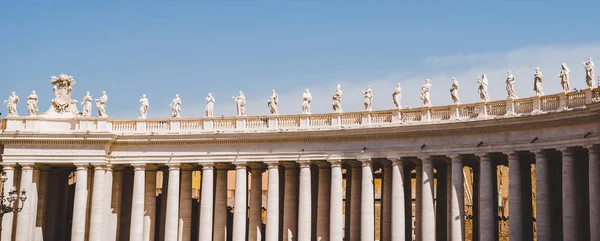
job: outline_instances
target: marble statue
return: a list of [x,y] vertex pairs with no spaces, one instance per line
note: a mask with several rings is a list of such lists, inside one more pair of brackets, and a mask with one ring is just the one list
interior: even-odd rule
[[99,118],[100,117],[108,117],[106,111],[106,106],[108,98],[106,92],[107,91],[102,91],[102,96],[98,99],[96,99],[96,104],[98,111]]
[[80,116],[80,113],[77,106],[77,100],[73,99],[71,101],[71,110],[70,108],[71,113],[75,116]]
[[556,77],[561,79],[561,85],[565,93],[570,91],[570,84],[569,80],[570,72],[569,68],[567,67],[565,63],[564,62],[561,66],[561,70],[559,74]]
[[341,105],[342,95],[341,86],[339,83],[336,88],[336,92],[334,94],[332,99],[332,103],[333,111],[339,113],[343,112],[342,111]]
[[240,91],[237,97],[232,97],[234,102],[236,103],[237,113],[238,116],[246,116],[246,108],[245,110],[246,101],[245,97],[242,91]]
[[170,105],[170,106],[172,110],[172,117],[177,118],[182,117],[180,116],[181,108],[181,100],[178,94],[176,94],[174,99],[173,99],[171,104]]
[[85,95],[81,104],[83,107],[82,117],[91,117],[92,102],[92,98],[89,91],[87,91]]
[[8,112],[8,117],[11,117],[18,116],[17,105],[19,101],[19,97],[15,94],[17,93],[13,91],[11,95],[12,96],[9,96],[8,100],[5,100],[4,103],[7,104]]
[[145,119],[147,118],[147,114],[149,106],[149,102],[146,96],[146,94],[143,94],[141,99],[139,100],[140,106],[140,114],[139,118],[141,119]]
[[537,67],[535,68],[534,79],[534,90],[536,94],[536,96],[540,96],[544,95],[543,91],[542,80],[543,82],[543,77],[539,67]]
[[401,103],[402,89],[399,83],[397,83],[397,85],[392,95],[393,101],[396,107],[396,108],[401,109]]
[[484,102],[490,101],[489,100],[488,85],[488,81],[486,75],[484,74],[482,74],[481,78],[478,78],[477,81],[479,85],[478,91],[480,95],[480,99]]
[[364,96],[364,111],[371,111],[372,109],[372,100],[373,96],[371,87],[368,85],[365,91],[361,90]]
[[278,113],[278,96],[275,91],[276,90],[272,90],[272,94],[269,99],[267,104],[268,104],[269,109],[271,114],[273,115],[277,115]]
[[452,80],[452,84],[450,90],[451,97],[453,101],[454,104],[460,104],[460,99],[458,93],[459,85],[457,80],[453,76]]
[[53,86],[53,91],[55,98],[51,100],[51,104],[50,113],[56,113],[60,114],[65,113],[70,113],[73,108],[69,106],[72,104],[71,95],[73,90],[72,86],[77,82],[74,80],[73,76],[69,76],[63,73],[61,73],[58,77],[54,76],[51,76],[51,83]]
[[591,57],[589,57],[588,60],[588,62],[584,62],[583,64],[586,71],[586,83],[589,89],[594,87],[594,83],[593,78],[594,78],[595,66],[593,62]]
[[213,109],[214,109],[215,98],[213,97],[211,93],[208,93],[208,95],[206,98],[207,106],[206,104],[205,112],[205,116],[208,117],[213,117],[214,115]]
[[518,99],[514,89],[515,79],[515,77],[510,70],[508,73],[506,81],[506,90],[508,95],[507,99],[511,100]]
[[38,108],[37,103],[38,105],[38,97],[35,91],[32,91],[30,95],[28,96],[27,105],[29,116],[36,116],[37,114]]
[[422,87],[422,91],[420,97],[420,98],[423,102],[423,105],[426,107],[430,107],[432,106],[431,102],[430,97],[431,84],[429,79],[424,80],[426,81],[424,85]]
[[307,88],[303,94],[302,109],[302,114],[310,114],[310,104],[312,100],[312,96],[308,89]]

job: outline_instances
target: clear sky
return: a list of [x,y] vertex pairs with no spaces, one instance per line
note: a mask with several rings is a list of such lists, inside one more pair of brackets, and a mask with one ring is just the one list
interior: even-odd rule
[[560,86],[557,77],[562,62],[567,63],[572,72],[571,86],[581,88],[585,86],[582,62],[590,56],[600,59],[599,3],[592,1],[467,1],[430,1],[424,4],[417,1],[298,1],[90,1],[4,1],[0,6],[0,97],[5,100],[14,89],[20,97],[19,113],[26,115],[26,99],[32,89],[38,91],[40,111],[46,111],[53,96],[49,77],[63,72],[76,78],[73,97],[80,101],[88,90],[96,99],[104,89],[108,94],[108,115],[115,118],[134,118],[138,116],[139,100],[144,92],[150,101],[149,118],[169,117],[169,104],[177,92],[182,98],[183,117],[203,116],[206,94],[211,92],[216,99],[215,115],[232,116],[236,110],[231,98],[243,89],[248,101],[248,115],[260,115],[269,113],[266,102],[273,88],[280,94],[280,113],[285,114],[300,113],[302,92],[308,87],[313,94],[312,112],[322,113],[331,111],[331,100],[336,84],[340,83],[344,92],[342,106],[345,111],[358,111],[362,109],[360,89],[369,84],[374,90],[374,109],[389,109],[393,107],[391,96],[396,83],[401,83],[404,91],[403,104],[412,107],[422,106],[418,97],[424,78],[431,78],[433,105],[443,105],[451,103],[449,91],[452,76],[456,77],[461,84],[460,95],[463,102],[477,102],[476,77],[484,72],[488,75],[492,100],[505,99],[504,80],[509,69],[517,76],[516,93],[521,97],[532,96],[533,68],[539,66],[544,74],[544,88],[547,93],[559,92]]

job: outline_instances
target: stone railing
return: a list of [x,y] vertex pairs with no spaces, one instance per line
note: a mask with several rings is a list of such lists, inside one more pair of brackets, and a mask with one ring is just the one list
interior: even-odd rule
[[432,123],[450,123],[458,121],[491,119],[527,115],[533,115],[582,107],[589,103],[600,101],[600,92],[597,88],[537,97],[532,97],[513,100],[506,100],[442,106],[387,110],[339,113],[260,116],[236,117],[218,117],[187,119],[183,118],[122,120],[102,118],[86,118],[52,119],[37,117],[11,117],[0,121],[0,130],[6,131],[78,133],[100,132],[122,134],[154,134],[159,133],[170,134],[235,132],[270,132],[316,130],[329,130],[355,128],[409,125],[418,125]]

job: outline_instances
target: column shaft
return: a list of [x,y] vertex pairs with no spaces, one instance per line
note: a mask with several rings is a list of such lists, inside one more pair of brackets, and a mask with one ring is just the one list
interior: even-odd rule
[[249,223],[249,234],[248,241],[261,241],[263,233],[262,228],[262,176],[263,168],[259,166],[253,166],[251,172],[251,188],[250,192]]
[[144,221],[145,197],[145,165],[134,165],[134,176],[132,198],[131,212],[130,225],[130,241],[139,241],[143,240]]
[[551,226],[550,187],[549,164],[544,152],[542,151],[535,152],[536,160],[535,166],[536,168],[536,218],[537,240],[551,240]]
[[497,210],[494,204],[494,175],[496,175],[495,169],[489,156],[485,154],[480,156],[479,186],[479,217],[478,215],[480,241],[494,241],[496,235],[493,231],[496,224],[494,216],[497,215]]
[[215,194],[214,215],[214,228],[213,232],[214,240],[219,241],[226,240],[227,228],[227,218],[228,214],[227,205],[227,169],[222,169],[219,167],[216,172],[217,172],[216,183],[214,190]]
[[300,178],[299,197],[298,230],[298,241],[311,241],[311,226],[312,222],[311,217],[312,213],[311,194],[311,177],[310,162],[300,162]]
[[274,241],[278,240],[279,236],[279,174],[278,163],[268,163],[268,178],[267,209],[266,232],[266,241]]
[[330,202],[330,222],[329,226],[330,230],[329,235],[329,240],[334,241],[342,241],[344,233],[343,226],[344,222],[343,205],[343,177],[341,164],[341,160],[330,161],[331,165],[331,179]]
[[246,240],[246,224],[248,211],[247,198],[247,172],[245,164],[236,164],[236,182],[235,189],[234,206],[233,229],[232,240]]
[[[509,237],[511,241],[521,241],[523,238],[523,231],[522,222],[523,218],[522,213],[522,203],[521,171],[521,164],[519,161],[519,157],[517,153],[508,153],[509,175]],[[485,232],[485,229],[480,231]]]
[[[11,213],[5,213],[2,218],[2,230],[0,240],[11,240],[13,228],[14,213],[10,212]],[[9,164],[7,163],[2,165],[3,166],[2,171],[6,173],[7,181],[3,183],[4,187],[4,195],[7,196],[14,186],[14,172],[15,164]]]
[[318,169],[317,207],[316,226],[316,239],[323,241],[330,241],[330,208],[331,196],[330,192],[332,183],[331,182],[331,171],[329,165],[326,163],[320,163]]
[[73,208],[73,218],[71,232],[71,241],[84,241],[85,237],[86,219],[87,210],[88,188],[87,180],[88,174],[87,175],[88,165],[86,164],[77,165],[75,191],[74,201]]
[[212,164],[204,164],[202,169],[201,184],[200,218],[199,225],[199,237],[200,237],[199,241],[212,241],[213,221],[213,216],[214,184],[214,168]]
[[44,222],[46,214],[46,209],[48,197],[48,171],[49,171],[47,166],[43,166],[39,171],[37,183],[38,195],[38,200],[37,217],[35,223],[35,235],[32,240],[44,240],[44,233],[49,232],[46,228],[45,222]]
[[350,215],[350,234],[349,241],[356,241],[360,240],[361,228],[361,224],[360,220],[361,214],[361,191],[362,171],[360,165],[353,165],[351,172],[351,189],[350,196],[351,200],[350,205],[351,205],[349,214],[346,215]]
[[94,165],[94,173],[91,202],[90,223],[90,228],[89,241],[99,241],[104,240],[103,227],[104,222],[105,224],[105,216],[104,201],[106,192],[104,188],[105,170],[105,166],[101,165]]
[[156,179],[157,175],[155,167],[146,166],[145,176],[144,195],[144,202],[143,231],[143,241],[155,241],[156,210]]
[[435,214],[433,192],[434,188],[433,162],[430,156],[421,158],[422,162],[422,178],[421,182],[422,192],[421,215],[421,236],[422,240],[435,240]]
[[179,191],[180,170],[178,164],[173,164],[169,166],[168,176],[169,174],[167,201],[165,223],[165,241],[177,241],[178,237],[179,196],[180,191]]
[[[392,167],[389,163],[385,163],[382,169],[383,173],[383,185],[381,194],[382,198],[381,219],[381,230],[380,234],[381,240],[386,241],[392,240],[392,204],[392,185],[393,181],[392,178],[393,174],[392,171]],[[403,213],[401,217],[405,216]]]
[[113,167],[112,176],[112,182],[111,189],[112,187],[112,192],[110,204],[109,225],[107,225],[107,240],[114,241],[118,240],[120,225],[122,189],[123,172],[122,168]]
[[402,161],[399,159],[394,159],[392,162],[392,184],[391,211],[392,215],[391,224],[391,240],[396,241],[405,240],[406,236],[405,231],[406,230],[405,225],[406,225],[405,220],[405,206],[404,185],[404,169]]
[[283,241],[292,240],[296,239],[297,234],[298,230],[298,191],[299,171],[296,165],[286,164],[285,167],[284,202],[283,230]]
[[[31,211],[33,199],[31,194],[32,192],[33,171],[34,165],[32,164],[22,164],[21,173],[21,177],[20,184],[21,190],[25,190],[30,197],[24,202],[22,212],[18,213],[17,221],[16,238],[17,241],[27,241],[30,239],[31,231],[31,221],[33,217]],[[15,203],[21,203],[19,201]]]
[[576,188],[577,190],[576,181],[576,177],[573,157],[571,151],[571,150],[565,149],[561,150],[562,155],[562,208],[563,218],[562,222],[563,226],[563,241],[573,241],[578,240],[578,229],[577,216]]
[[588,146],[589,156],[589,196],[590,218],[590,240],[600,240],[600,163],[599,159],[598,150],[593,146]]
[[179,222],[178,241],[191,241],[191,233],[192,211],[192,170],[190,166],[186,166],[182,167],[181,176],[180,192],[179,209]]
[[361,198],[361,237],[361,241],[373,241],[375,237],[374,231],[375,227],[375,223],[374,200],[373,171],[370,159],[366,160],[361,160],[362,166]]
[[451,173],[451,191],[450,195],[451,199],[450,212],[450,240],[455,241],[464,241],[464,190],[463,167],[463,162],[461,156],[452,156]]

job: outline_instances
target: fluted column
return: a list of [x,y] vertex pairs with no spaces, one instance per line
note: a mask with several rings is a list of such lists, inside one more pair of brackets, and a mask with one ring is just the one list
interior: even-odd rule
[[284,240],[293,240],[297,239],[298,231],[298,201],[299,197],[298,188],[299,174],[299,170],[296,164],[288,163],[284,163],[285,170],[284,199],[283,230],[283,234]]
[[374,231],[375,227],[375,223],[374,200],[374,186],[372,163],[370,159],[363,159],[359,160],[362,165],[361,199],[361,241],[373,241],[375,237]]
[[[21,177],[20,184],[21,190],[25,190],[29,194],[29,198],[25,202],[23,206],[23,211],[18,213],[17,218],[16,241],[27,241],[30,239],[31,231],[31,222],[32,218],[34,218],[31,212],[32,204],[31,190],[33,178],[34,164],[27,163],[29,164],[21,164]],[[15,203],[21,203],[20,202]]]
[[311,241],[311,214],[312,207],[311,200],[311,178],[310,161],[299,161],[300,167],[299,205],[298,218],[298,241]]
[[143,204],[144,208],[143,223],[143,241],[155,241],[156,210],[156,173],[157,167],[150,165],[145,165],[145,183],[143,193],[144,191],[144,200]]
[[536,160],[535,166],[536,182],[536,220],[537,240],[551,240],[552,237],[551,224],[550,185],[549,162],[543,150],[539,150],[535,152],[534,151]]
[[134,169],[134,176],[132,196],[131,214],[130,223],[130,241],[139,241],[143,240],[144,220],[144,213],[145,205],[144,207],[145,195],[145,165],[141,164],[133,165]]
[[247,172],[245,163],[237,163],[236,166],[236,179],[234,203],[234,207],[233,228],[232,240],[246,240],[246,222],[248,210],[247,209],[248,205],[247,204]]
[[422,187],[421,217],[421,236],[422,240],[435,240],[435,214],[433,193],[434,189],[433,161],[431,157],[421,157],[422,163],[422,180],[420,184]]
[[451,215],[450,220],[450,236],[452,241],[463,241],[465,237],[464,236],[464,190],[463,167],[463,161],[461,155],[454,155],[450,156],[451,160],[451,189],[450,198],[451,196],[450,205],[451,203],[450,212]]
[[387,241],[391,240],[392,234],[392,209],[391,205],[392,201],[392,182],[393,184],[392,176],[393,176],[391,163],[385,161],[382,168],[383,176],[382,184],[383,183],[381,194],[382,197],[381,220],[380,224],[381,228],[380,236],[382,241]]
[[598,151],[597,147],[593,146],[589,146],[587,147],[589,154],[589,199],[590,221],[590,240],[600,240],[600,163],[599,158]]
[[259,164],[251,164],[251,188],[250,192],[249,219],[249,234],[248,241],[261,241],[263,234],[261,217],[262,219],[262,172],[264,171],[264,167]]
[[[3,183],[4,187],[4,194],[6,198],[9,193],[15,185],[14,184],[14,175],[15,163],[2,163],[2,171],[6,173],[7,181]],[[2,220],[2,230],[0,240],[11,240],[12,235],[14,215],[11,211],[3,215]]]
[[84,241],[85,237],[86,219],[87,210],[88,188],[87,180],[88,174],[88,164],[76,164],[76,177],[75,192],[73,208],[73,217],[71,233],[71,241]]
[[178,241],[191,241],[191,237],[192,207],[192,165],[182,165],[181,168],[180,201],[179,199],[179,214]]
[[361,216],[361,189],[362,173],[361,166],[357,163],[353,163],[351,169],[351,187],[350,198],[351,200],[350,205],[351,205],[349,214],[345,213],[350,216],[350,234],[349,241],[356,241],[360,240],[361,230],[361,224],[360,220]]
[[341,160],[334,160],[330,161],[331,165],[331,179],[330,202],[330,222],[329,226],[330,230],[329,235],[329,240],[334,241],[342,241],[344,234],[343,225],[344,221],[343,206],[343,177],[341,164]]
[[106,218],[104,207],[105,194],[106,194],[104,187],[105,173],[106,165],[94,165],[94,173],[91,202],[90,222],[89,231],[90,229],[89,240],[92,241],[100,241],[105,239],[103,231],[103,226],[105,222]]
[[391,240],[396,241],[405,240],[406,236],[405,230],[405,207],[404,184],[404,167],[403,163],[401,159],[392,159],[392,186],[391,209],[392,216],[391,223]]
[[267,208],[266,233],[266,241],[274,241],[278,240],[279,236],[279,170],[277,162],[268,162],[268,173]]
[[495,172],[490,155],[484,154],[479,156],[480,160],[479,185],[479,218],[478,216],[480,241],[491,241],[495,240],[494,226],[496,225],[494,216],[497,216],[497,211],[494,205],[494,181],[493,183]]
[[227,230],[227,217],[228,213],[227,206],[227,170],[225,166],[218,165],[216,172],[216,184],[214,190],[215,194],[214,205],[214,226],[213,235],[215,241],[219,241],[226,240]]
[[562,216],[563,240],[566,241],[573,241],[578,240],[578,233],[576,199],[576,176],[573,157],[571,150],[565,148],[558,151],[562,152],[562,208],[563,218]]
[[168,172],[169,177],[167,198],[167,202],[165,220],[165,241],[177,241],[178,235],[179,198],[180,178],[180,171],[179,164],[168,164],[169,169]]
[[200,206],[199,237],[199,241],[212,241],[213,221],[213,212],[214,204],[213,206],[214,190],[214,168],[213,164],[203,164],[202,169],[201,197]]

